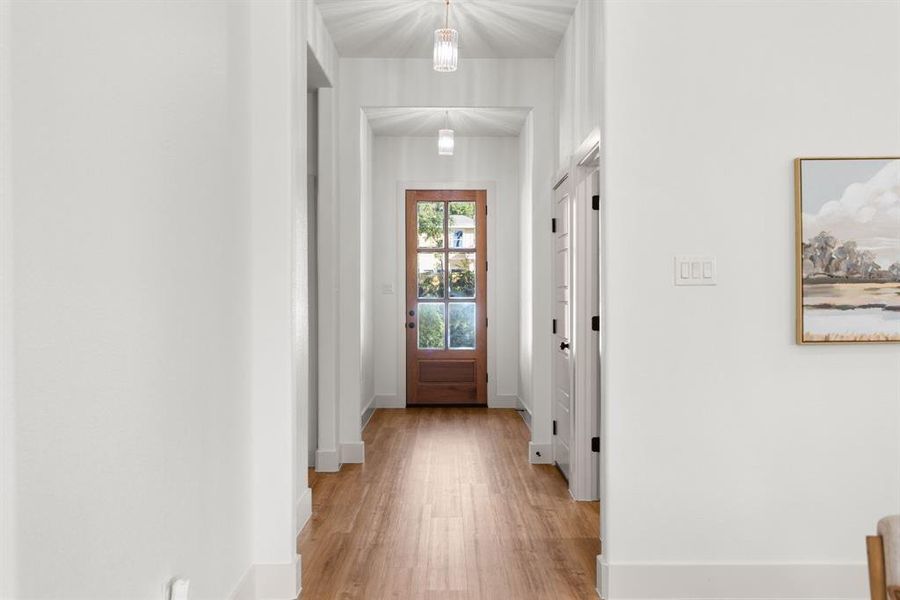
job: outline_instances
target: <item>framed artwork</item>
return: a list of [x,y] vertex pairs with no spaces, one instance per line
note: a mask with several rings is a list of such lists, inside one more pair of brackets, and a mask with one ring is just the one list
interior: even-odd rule
[[900,157],[875,157],[871,158],[800,158],[795,160],[797,305],[797,343],[877,343],[900,342]]

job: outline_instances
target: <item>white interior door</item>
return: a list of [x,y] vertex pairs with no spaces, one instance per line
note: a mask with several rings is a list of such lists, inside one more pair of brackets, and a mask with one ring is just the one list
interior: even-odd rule
[[572,355],[572,412],[575,417],[572,428],[570,492],[575,500],[598,500],[599,458],[599,338],[601,326],[599,299],[599,216],[600,210],[599,177],[591,162],[573,168],[571,211],[571,229],[569,233],[572,261],[571,303]]
[[571,460],[573,409],[573,382],[571,342],[572,338],[571,309],[571,246],[570,223],[571,201],[568,184],[564,182],[554,190],[553,223],[554,253],[553,274],[554,296],[553,309],[554,313],[553,360],[553,405],[552,409],[553,429],[553,447],[554,461],[567,479],[571,479]]

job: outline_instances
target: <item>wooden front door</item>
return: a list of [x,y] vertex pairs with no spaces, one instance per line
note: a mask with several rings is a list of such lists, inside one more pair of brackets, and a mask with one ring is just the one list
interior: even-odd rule
[[429,405],[450,404],[487,405],[487,325],[486,192],[482,190],[458,191],[411,191],[406,192],[406,273],[407,405]]

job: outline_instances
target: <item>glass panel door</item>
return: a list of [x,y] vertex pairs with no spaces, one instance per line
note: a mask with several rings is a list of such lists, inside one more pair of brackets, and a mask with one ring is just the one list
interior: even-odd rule
[[413,404],[434,403],[486,403],[486,289],[487,285],[485,253],[486,231],[486,199],[483,191],[418,191],[407,193],[407,284],[408,342],[407,346],[408,402]]

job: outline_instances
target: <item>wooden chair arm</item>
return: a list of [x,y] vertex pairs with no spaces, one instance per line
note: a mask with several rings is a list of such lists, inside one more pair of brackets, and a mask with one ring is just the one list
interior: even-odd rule
[[881,536],[867,536],[866,541],[869,573],[870,593],[871,600],[888,600],[888,592],[886,584],[886,575],[885,570],[883,541]]

